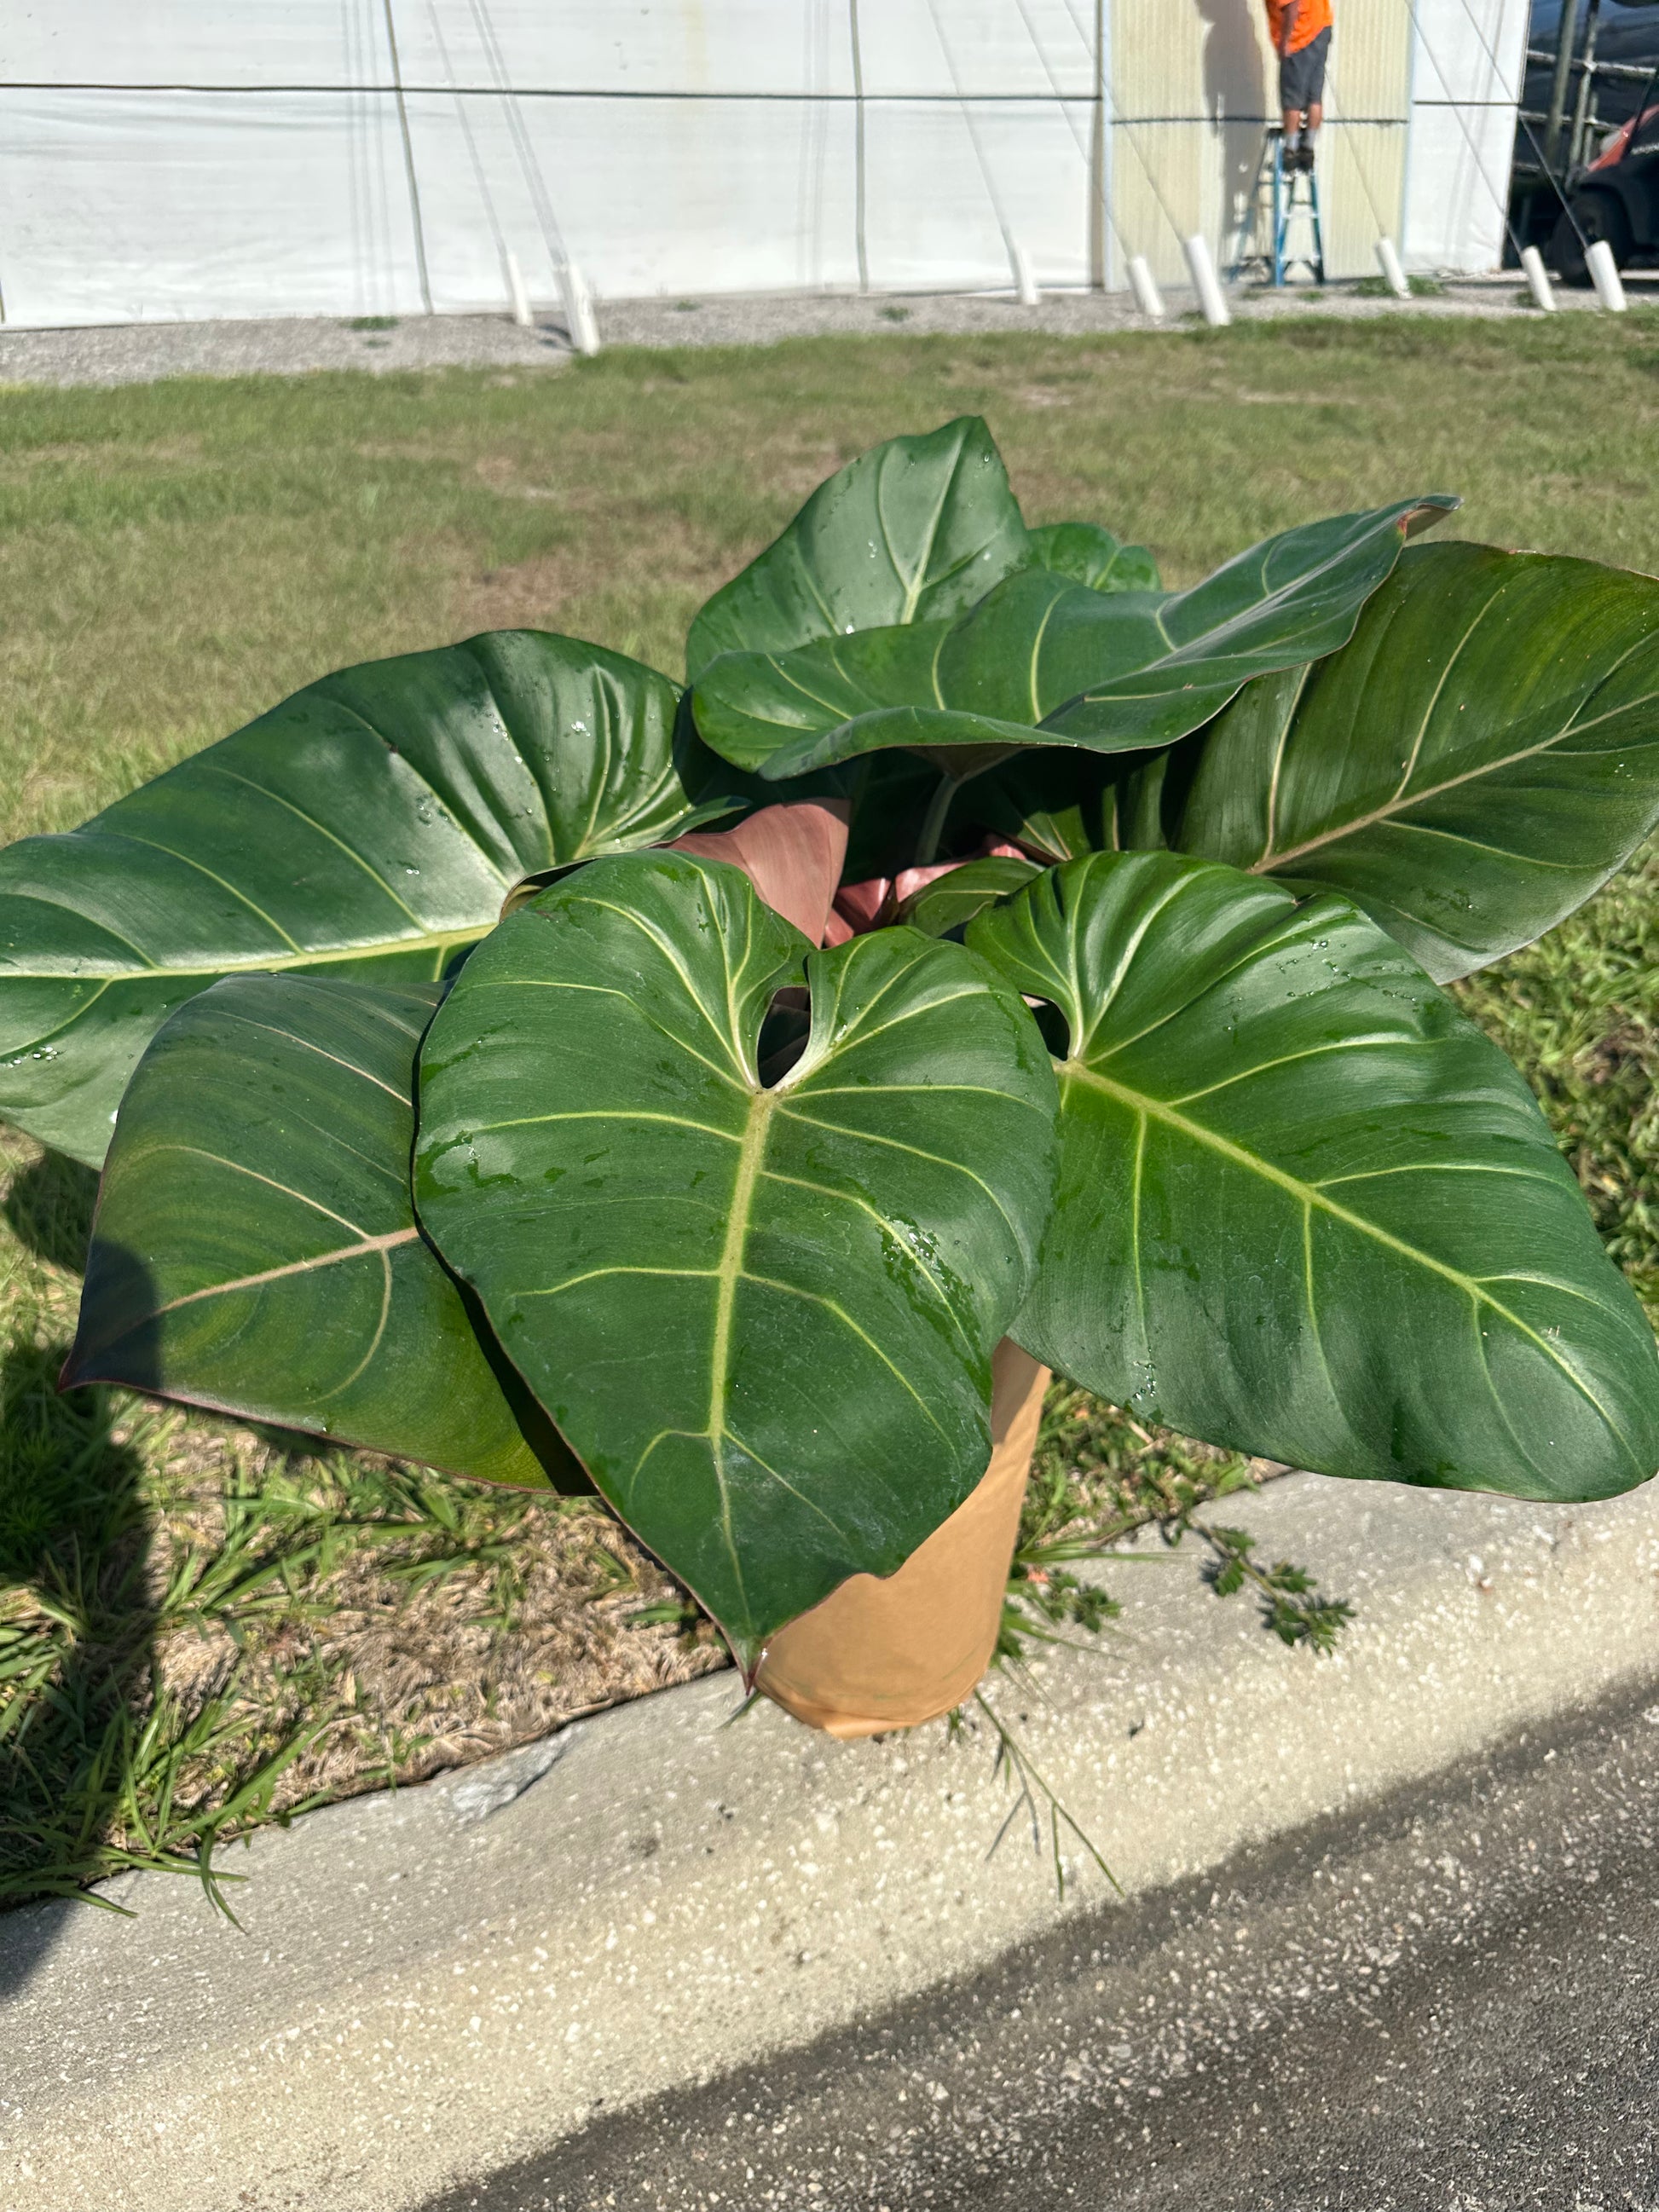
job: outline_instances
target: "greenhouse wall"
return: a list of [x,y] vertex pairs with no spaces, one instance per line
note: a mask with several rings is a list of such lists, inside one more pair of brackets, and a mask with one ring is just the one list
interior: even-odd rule
[[[1178,281],[1183,236],[1201,229],[1224,266],[1238,258],[1276,88],[1257,0],[51,0],[50,7],[7,0],[0,105],[0,308],[14,326],[274,315],[402,315],[504,308],[510,252],[538,303],[556,300],[560,262],[574,258],[600,299],[687,294],[1005,289],[1018,250],[1043,287],[1121,286],[1132,252]],[[1339,0],[1323,192],[1331,272],[1366,270],[1380,230],[1396,235],[1413,265],[1480,270],[1497,263],[1527,0]]]

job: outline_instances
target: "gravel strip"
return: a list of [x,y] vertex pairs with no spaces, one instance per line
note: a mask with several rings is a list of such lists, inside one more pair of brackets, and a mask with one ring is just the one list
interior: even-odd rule
[[[110,386],[187,375],[295,374],[352,368],[374,373],[455,367],[514,369],[561,366],[572,357],[562,323],[550,314],[522,329],[503,316],[441,316],[394,320],[301,319],[112,325],[64,330],[0,331],[0,384]],[[1137,313],[1128,293],[1054,293],[1030,309],[1002,294],[928,294],[880,296],[783,295],[602,302],[598,309],[601,336],[608,343],[651,346],[769,344],[790,338],[837,335],[1037,332],[1069,336],[1158,327]],[[1344,284],[1237,289],[1231,301],[1240,322],[1311,316],[1361,318],[1400,313],[1403,304]],[[1414,300],[1407,312],[1436,318],[1503,319],[1534,314],[1516,275],[1449,283],[1439,294]],[[1197,319],[1191,292],[1170,289],[1168,328],[1179,329]],[[1632,304],[1659,303],[1659,271],[1626,276]],[[1594,311],[1594,293],[1559,291],[1563,311]]]

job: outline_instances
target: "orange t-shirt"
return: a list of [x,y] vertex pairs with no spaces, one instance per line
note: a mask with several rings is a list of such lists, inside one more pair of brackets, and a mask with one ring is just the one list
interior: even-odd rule
[[[1267,0],[1266,3],[1272,41],[1275,52],[1296,52],[1309,45],[1321,32],[1332,27],[1331,0]],[[1285,43],[1286,19],[1295,16],[1287,46]]]

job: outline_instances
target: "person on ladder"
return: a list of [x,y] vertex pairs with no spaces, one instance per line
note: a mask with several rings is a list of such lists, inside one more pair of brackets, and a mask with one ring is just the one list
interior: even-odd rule
[[1283,132],[1283,166],[1286,173],[1314,173],[1315,142],[1322,122],[1322,98],[1333,22],[1330,0],[1265,0],[1270,31],[1279,61]]

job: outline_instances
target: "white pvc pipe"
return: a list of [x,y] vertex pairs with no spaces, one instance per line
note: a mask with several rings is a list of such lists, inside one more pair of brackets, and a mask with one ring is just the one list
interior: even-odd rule
[[567,260],[560,270],[560,283],[568,336],[574,349],[586,356],[595,355],[601,348],[591,294],[580,270],[574,263]]
[[1212,327],[1226,326],[1231,320],[1206,239],[1200,234],[1194,234],[1183,241],[1183,249],[1205,319]]
[[1376,246],[1376,257],[1384,279],[1391,293],[1399,299],[1410,299],[1410,288],[1392,239],[1385,235],[1378,238]]
[[1037,307],[1041,302],[1041,295],[1028,257],[1021,245],[1011,240],[1009,246],[1010,258],[1017,296],[1020,305],[1028,307]]
[[1626,311],[1627,301],[1610,244],[1605,240],[1598,240],[1588,246],[1585,257],[1587,267],[1601,307],[1609,313],[1621,313]]
[[1138,255],[1130,258],[1127,264],[1127,274],[1139,311],[1152,320],[1163,320],[1165,315],[1165,306],[1146,258]]
[[1534,304],[1545,313],[1556,313],[1557,304],[1540,249],[1535,246],[1528,246],[1522,251],[1521,262]]
[[532,327],[533,319],[520,268],[514,252],[507,248],[504,255],[514,322],[522,327]]

